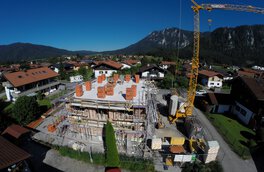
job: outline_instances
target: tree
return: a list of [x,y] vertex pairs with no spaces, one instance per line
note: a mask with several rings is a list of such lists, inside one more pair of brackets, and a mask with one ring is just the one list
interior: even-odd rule
[[162,81],[163,82],[158,82],[158,87],[159,87],[163,89],[168,89],[172,88],[174,84],[173,84],[175,80],[174,77],[175,76],[170,73],[167,73]]
[[81,66],[78,71],[78,74],[83,76],[84,81],[90,80],[93,74],[93,72],[91,68],[87,69],[83,66]]
[[105,127],[105,134],[106,152],[106,166],[109,167],[118,167],[120,166],[120,162],[118,153],[116,143],[115,135],[114,130],[112,125],[108,120],[107,123]]
[[22,96],[18,98],[15,103],[12,110],[13,110],[13,114],[12,114],[16,121],[21,125],[26,125],[33,120],[38,113],[38,104],[35,98],[34,97]]

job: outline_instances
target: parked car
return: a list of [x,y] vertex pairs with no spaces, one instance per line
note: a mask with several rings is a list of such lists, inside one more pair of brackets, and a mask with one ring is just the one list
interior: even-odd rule
[[198,95],[202,95],[207,93],[206,90],[197,90],[196,93]]

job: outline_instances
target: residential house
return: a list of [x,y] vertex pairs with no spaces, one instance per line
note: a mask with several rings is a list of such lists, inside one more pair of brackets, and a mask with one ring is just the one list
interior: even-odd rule
[[52,90],[57,89],[60,83],[60,82],[56,81],[56,77],[59,76],[57,73],[50,69],[46,67],[42,67],[40,68],[32,69],[21,71],[10,73],[6,73],[4,74],[5,82],[3,82],[3,86],[5,87],[6,96],[8,101],[15,101],[19,96],[28,95],[33,95],[40,91],[43,92],[49,92]]
[[84,67],[87,69],[88,69],[88,64],[84,62],[69,61],[67,61],[67,62],[68,64],[72,64],[73,65],[73,69],[74,71],[78,71],[80,68],[81,67],[83,66]]
[[70,81],[71,83],[76,82],[82,82],[83,80],[83,76],[81,75],[76,75],[74,76],[70,76]]
[[222,75],[223,77],[223,81],[229,81],[233,79],[234,77],[234,73],[230,71],[220,70],[213,70],[216,72]]
[[263,113],[264,105],[264,80],[262,79],[258,79],[246,77],[237,77],[233,82],[232,87],[231,94],[233,97],[235,102],[235,106],[232,109],[233,114],[234,114],[245,124],[249,124],[250,122],[255,123],[254,117],[255,115],[259,115],[263,118],[264,114],[260,114]]
[[163,69],[157,66],[158,65],[150,64],[152,65],[147,65],[140,68],[138,73],[136,74],[138,74],[142,77],[140,78],[150,78],[154,80],[156,80],[163,79],[165,75],[165,72],[167,72]]
[[[20,171],[19,168],[21,169],[25,169],[23,170],[26,171],[28,170],[26,166],[25,166],[23,162],[31,156],[30,154],[18,147],[4,138],[5,137],[0,136],[0,171]],[[24,166],[26,167],[23,167]]]
[[166,70],[172,66],[176,66],[176,62],[166,61],[162,61],[159,66],[161,68],[165,70]]
[[240,69],[237,73],[238,75],[239,76],[243,77],[243,76],[247,77],[256,78],[260,78],[264,79],[264,72],[260,70],[256,70],[245,68]]
[[124,60],[126,61],[122,61],[121,64],[123,65],[122,68],[123,69],[127,68],[128,69],[129,69],[133,66],[137,66],[135,65],[140,64],[142,63],[138,60]]
[[74,66],[75,65],[67,63],[63,63],[61,64],[58,63],[53,65],[49,68],[53,69],[56,73],[59,73],[61,67],[62,68],[64,68],[62,69],[66,72],[69,72],[73,70]]
[[230,112],[234,103],[233,99],[231,95],[231,94],[212,93],[211,93],[208,93],[207,96],[207,101],[209,104],[210,108],[210,112],[213,113],[224,114],[222,113]]
[[222,81],[223,83],[223,76],[219,73],[213,71],[205,70],[201,70],[200,72],[199,70],[198,81],[199,83],[203,85],[208,87],[209,88],[218,87],[216,88],[221,88],[223,84]]
[[102,61],[98,63],[100,64],[98,64],[93,67],[94,71],[95,77],[96,78],[102,74],[105,74],[106,77],[108,77],[112,76],[112,74],[120,70],[121,70],[122,66],[122,64],[116,62],[111,60],[106,60],[108,61]]

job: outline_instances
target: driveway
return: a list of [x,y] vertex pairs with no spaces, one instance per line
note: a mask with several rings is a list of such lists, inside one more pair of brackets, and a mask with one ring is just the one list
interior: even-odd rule
[[218,154],[218,159],[221,163],[225,172],[257,172],[257,170],[253,160],[252,159],[248,160],[244,160],[242,159],[232,151],[228,144],[224,141],[221,135],[219,134],[211,123],[199,109],[194,108],[193,114],[201,124],[203,126],[206,139],[207,140],[217,140],[220,145],[220,150]]

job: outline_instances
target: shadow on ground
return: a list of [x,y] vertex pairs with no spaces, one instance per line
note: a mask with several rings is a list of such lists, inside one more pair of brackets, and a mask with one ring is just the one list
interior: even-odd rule
[[44,163],[43,162],[44,159],[46,155],[46,152],[51,149],[50,148],[35,142],[29,137],[23,139],[20,145],[20,147],[26,151],[27,152],[31,154],[31,156],[27,161],[31,170],[34,172],[61,172],[61,171]]
[[251,149],[251,155],[256,167],[258,172],[264,172],[264,162],[263,164],[264,160],[263,162],[264,158],[264,143],[260,144],[257,146]]

